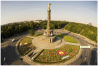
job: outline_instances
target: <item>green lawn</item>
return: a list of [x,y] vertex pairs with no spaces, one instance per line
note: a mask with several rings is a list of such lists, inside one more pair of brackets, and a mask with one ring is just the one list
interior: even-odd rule
[[[75,56],[79,51],[80,47],[79,49],[79,46],[67,45],[65,45],[61,47],[56,49],[45,49],[38,54],[37,57],[35,57],[33,61],[41,63],[45,63],[50,64],[64,61],[68,60]],[[65,53],[65,55],[60,55],[59,56],[58,51],[64,51]],[[61,59],[66,56],[69,55],[69,58]],[[69,50],[72,49],[72,51]]]
[[34,36],[35,37],[43,35],[43,33],[39,33],[32,36]]
[[[26,37],[20,41],[18,47],[18,49],[21,55],[25,55],[26,54],[30,51],[35,47],[32,43],[32,40],[34,39]],[[29,44],[25,45],[22,44],[26,42],[29,42],[27,43]],[[20,44],[20,43],[22,43],[21,47]]]
[[29,42],[27,43],[32,44],[32,40],[34,39],[26,37],[19,42],[22,43]]
[[66,35],[58,34],[57,36],[61,37],[62,38],[67,42],[78,43],[75,39],[71,37]]

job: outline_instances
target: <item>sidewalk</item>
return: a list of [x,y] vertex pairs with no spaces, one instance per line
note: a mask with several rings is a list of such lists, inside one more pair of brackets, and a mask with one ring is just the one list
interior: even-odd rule
[[81,46],[81,45],[77,43],[65,42],[65,44],[73,45],[77,46]]
[[29,36],[25,36],[31,38],[35,38],[35,37],[28,35]]
[[31,65],[41,65],[38,63],[36,63],[32,61],[32,58],[28,57],[28,55],[32,53],[32,52],[37,53],[37,54],[33,56],[33,59],[35,58],[42,49],[38,48],[35,49],[37,50],[33,50],[26,55],[19,58],[23,58],[23,61]]

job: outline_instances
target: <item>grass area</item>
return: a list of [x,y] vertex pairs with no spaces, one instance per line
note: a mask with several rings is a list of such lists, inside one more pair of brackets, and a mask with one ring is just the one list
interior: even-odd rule
[[35,37],[43,35],[43,33],[39,33],[32,36],[34,36]]
[[[40,52],[37,56],[36,59],[35,57],[33,61],[41,63],[50,64],[60,62],[66,61],[70,59],[76,55],[79,51],[79,46],[67,45],[65,45],[61,47],[56,49],[45,49]],[[59,56],[58,51],[63,51],[66,53],[64,55],[60,55]],[[69,58],[61,59],[66,56],[69,55]],[[69,50],[72,49],[72,51]]]
[[62,38],[67,42],[78,43],[75,39],[71,37],[66,35],[58,34],[57,36],[61,37]]
[[[20,41],[18,45],[18,49],[21,55],[25,55],[26,54],[30,51],[35,47],[32,43],[32,38],[28,38],[26,37]],[[25,42],[29,43],[27,45],[23,45],[24,42],[25,44]],[[20,45],[21,43],[21,47]]]
[[32,44],[32,40],[34,39],[26,37],[21,41],[19,42],[22,43],[29,42],[27,43]]

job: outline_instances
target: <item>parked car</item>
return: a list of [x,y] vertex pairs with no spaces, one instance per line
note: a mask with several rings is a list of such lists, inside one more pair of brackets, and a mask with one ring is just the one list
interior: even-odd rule
[[6,61],[6,57],[5,56],[3,60]]
[[81,60],[82,58],[82,54],[80,58]]
[[22,61],[24,59],[22,58],[18,58]]

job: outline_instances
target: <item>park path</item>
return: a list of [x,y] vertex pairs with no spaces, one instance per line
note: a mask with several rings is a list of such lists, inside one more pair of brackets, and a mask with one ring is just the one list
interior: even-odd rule
[[31,38],[35,38],[35,37],[28,35],[29,36],[25,36]]
[[[23,56],[19,58],[23,58],[23,61],[31,65],[41,65],[38,63],[36,63],[32,61],[38,54],[42,49],[40,48],[35,48],[37,49],[33,50],[24,56]],[[33,58],[31,58],[27,56],[33,52],[36,53],[38,53],[32,57]]]
[[64,43],[70,45],[81,46],[79,43],[74,43],[70,42],[66,42]]

